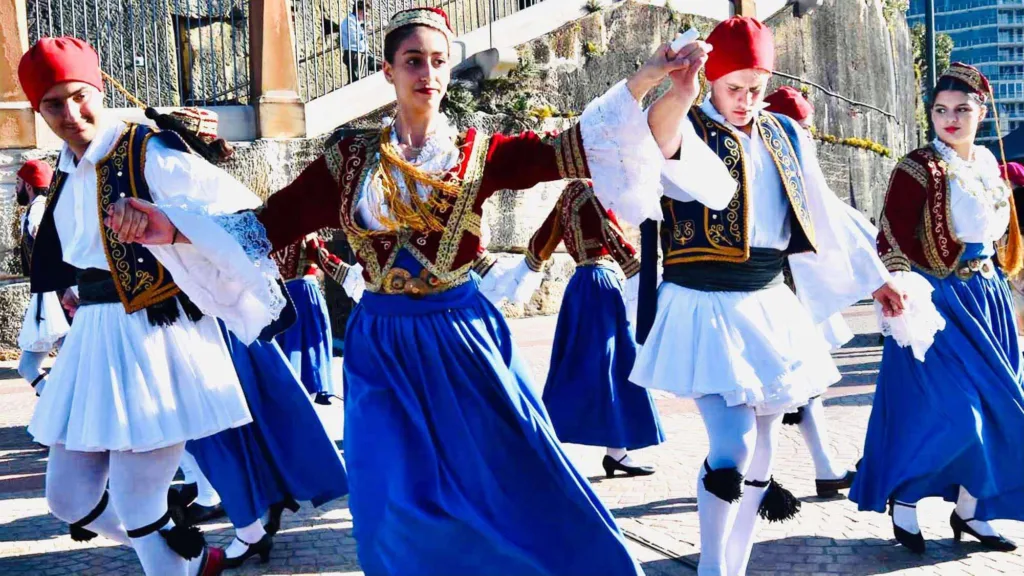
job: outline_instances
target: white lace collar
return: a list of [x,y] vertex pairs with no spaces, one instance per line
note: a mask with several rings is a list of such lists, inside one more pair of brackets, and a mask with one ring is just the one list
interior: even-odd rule
[[997,208],[1002,207],[1006,202],[1011,192],[1001,175],[998,164],[993,154],[986,148],[978,146],[972,146],[972,159],[966,160],[960,157],[956,151],[938,138],[931,143],[945,164],[949,178],[954,179],[965,192],[979,200],[989,200]]
[[[459,160],[461,151],[458,146],[459,131],[453,126],[444,114],[440,113],[433,130],[427,137],[418,155],[418,156],[410,162],[426,172],[447,172],[456,166]],[[391,142],[397,148],[400,144],[397,130],[391,130]],[[394,125],[393,119],[384,118],[385,125]]]

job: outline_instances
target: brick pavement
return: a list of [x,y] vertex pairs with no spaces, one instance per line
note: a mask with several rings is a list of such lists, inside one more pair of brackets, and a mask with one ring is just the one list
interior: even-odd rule
[[[854,575],[884,574],[955,575],[1024,574],[1024,553],[986,553],[975,543],[953,544],[947,520],[952,505],[929,499],[920,506],[920,519],[930,549],[921,559],[892,544],[889,518],[881,514],[859,513],[847,499],[822,500],[814,497],[813,466],[795,428],[785,427],[781,439],[776,477],[803,500],[803,510],[795,522],[761,526],[748,575],[829,574]],[[571,457],[618,519],[649,576],[694,574],[687,565],[697,560],[696,471],[706,452],[706,436],[692,402],[658,394],[657,401],[668,439],[666,444],[636,453],[639,459],[656,465],[659,473],[645,478],[605,480],[600,465],[601,449],[577,446],[566,447]],[[35,402],[27,384],[18,379],[10,363],[1,363],[0,374],[0,575],[140,574],[131,551],[99,538],[85,545],[70,541],[66,526],[47,514],[42,492],[45,452],[33,445],[23,430]],[[313,511],[305,507],[297,516],[286,515],[269,564],[244,566],[237,574],[359,574],[347,502],[342,500]],[[880,351],[867,333],[836,355],[845,380],[831,389],[825,403],[832,433],[831,444],[841,461],[852,463],[859,458]],[[542,380],[547,370],[554,317],[513,320],[512,329],[537,378]],[[227,522],[204,527],[212,543],[226,545],[233,536]],[[869,310],[859,307],[847,315],[856,332],[871,332]],[[1024,522],[998,522],[997,527],[1008,536],[1024,543]],[[340,409],[322,413],[332,437],[340,435]]]

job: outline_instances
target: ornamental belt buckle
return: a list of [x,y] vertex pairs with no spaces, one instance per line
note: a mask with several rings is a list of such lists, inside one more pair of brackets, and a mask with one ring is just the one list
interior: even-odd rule
[[957,275],[961,280],[966,281],[970,279],[976,274],[980,273],[984,278],[989,279],[995,276],[994,266],[990,258],[976,258],[967,261],[962,266],[957,269]]
[[407,270],[400,268],[392,268],[385,277],[384,286],[384,292],[388,294],[400,294],[414,298],[418,298],[441,291],[439,281],[425,270],[422,271],[419,277],[415,277]]

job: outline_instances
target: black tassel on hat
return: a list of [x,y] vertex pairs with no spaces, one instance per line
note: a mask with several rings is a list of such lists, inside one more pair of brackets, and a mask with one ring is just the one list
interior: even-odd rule
[[712,469],[706,460],[704,464],[706,474],[703,479],[704,488],[710,493],[722,500],[731,503],[739,501],[742,496],[742,489],[743,477],[735,467]]
[[190,130],[177,118],[169,114],[162,114],[152,107],[147,107],[145,110],[146,117],[152,120],[160,129],[174,132],[183,139],[190,148],[209,162],[216,165],[220,160],[221,154],[204,141],[196,134]]
[[800,509],[801,503],[792,493],[772,478],[758,510],[760,517],[770,522],[780,522],[788,520],[796,516]]

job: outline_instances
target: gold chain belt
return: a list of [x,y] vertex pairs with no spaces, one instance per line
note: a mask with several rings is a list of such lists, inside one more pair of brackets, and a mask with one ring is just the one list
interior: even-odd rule
[[970,280],[976,274],[981,274],[984,278],[988,279],[995,276],[995,266],[990,258],[986,257],[984,258],[976,258],[963,262],[956,268],[955,273],[958,278],[964,281]]

